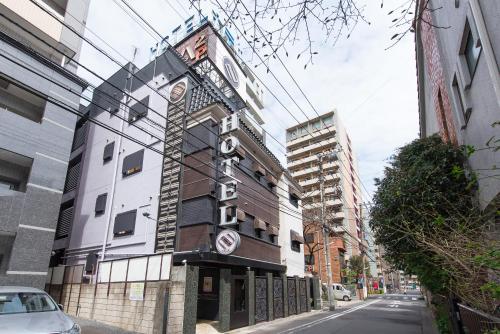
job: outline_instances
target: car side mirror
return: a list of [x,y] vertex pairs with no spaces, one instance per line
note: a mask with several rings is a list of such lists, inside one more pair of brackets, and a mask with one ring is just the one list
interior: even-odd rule
[[62,304],[58,304],[59,309],[62,311],[64,311],[64,305]]

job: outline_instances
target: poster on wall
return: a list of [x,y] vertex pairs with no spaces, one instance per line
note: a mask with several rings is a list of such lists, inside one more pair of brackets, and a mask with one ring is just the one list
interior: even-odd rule
[[130,283],[130,289],[129,296],[129,300],[139,301],[143,301],[144,299],[144,282],[133,282],[135,283]]
[[212,277],[204,277],[203,286],[203,292],[208,292],[206,293],[212,292]]

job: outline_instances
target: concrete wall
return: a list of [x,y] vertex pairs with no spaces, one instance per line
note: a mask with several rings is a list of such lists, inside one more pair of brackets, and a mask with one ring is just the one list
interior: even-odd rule
[[99,283],[96,288],[95,284],[70,284],[47,286],[46,291],[50,291],[51,296],[58,302],[64,305],[64,310],[67,314],[87,319],[90,319],[127,330],[142,333],[161,333],[163,314],[164,291],[168,289],[169,282],[165,281],[159,281],[155,282],[147,282],[143,301],[129,300],[131,283]]
[[[420,78],[419,85],[424,85],[425,94],[421,94],[420,99],[425,98],[425,124],[422,124],[426,131],[421,135],[430,135],[436,132],[436,124],[440,120],[435,111],[436,102],[428,93],[428,87],[439,81],[442,90],[446,92],[449,97],[449,107],[451,111],[449,115],[456,133],[457,144],[471,145],[477,148],[484,148],[488,140],[493,136],[498,135],[498,128],[491,127],[492,123],[499,120],[500,100],[493,87],[493,78],[498,78],[498,66],[500,59],[500,26],[498,22],[498,14],[500,10],[500,3],[496,1],[482,0],[478,1],[483,15],[473,15],[470,4],[476,0],[458,1],[458,8],[453,1],[439,0],[433,0],[429,3],[434,8],[442,7],[429,15],[434,25],[449,28],[443,29],[430,28],[423,23],[420,36],[425,55],[425,62],[419,61],[419,66],[425,68],[425,75]],[[465,82],[459,83],[459,88],[466,105],[471,107],[470,119],[466,123],[458,98],[452,87],[453,79],[456,75],[463,77],[459,54],[465,27],[467,19],[475,35],[479,23],[483,22],[486,27],[488,36],[481,36],[482,47],[477,66],[470,83],[470,88],[465,87]],[[471,169],[476,171],[479,175],[480,194],[479,198],[481,207],[485,208],[500,191],[500,179],[490,176],[496,173],[492,170],[493,165],[498,164],[498,155],[491,150],[482,149],[473,154],[469,160]],[[493,57],[495,70],[491,72],[486,59],[489,54]],[[432,34],[435,35],[436,43],[432,43]],[[487,48],[487,43],[491,43],[492,51]]]
[[[0,109],[0,148],[20,154],[33,159],[33,163],[27,186],[26,192],[6,191],[0,197],[0,231],[16,235],[6,275],[0,276],[0,285],[7,285],[11,284],[43,287],[58,217],[59,208],[73,136],[76,116],[50,103],[46,103],[41,123],[34,122],[4,109]],[[2,58],[0,62],[0,71],[39,91],[74,107],[78,108],[79,97],[55,85]],[[81,93],[81,87],[67,77],[42,64],[19,49],[0,41],[1,54],[28,65],[47,76],[62,83],[77,93]]]

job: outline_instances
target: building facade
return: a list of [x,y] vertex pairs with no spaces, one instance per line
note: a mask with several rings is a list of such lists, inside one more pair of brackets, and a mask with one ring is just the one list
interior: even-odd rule
[[[210,22],[202,22],[172,46],[168,46],[143,68],[127,64],[96,89],[77,126],[67,183],[72,183],[64,192],[52,260],[53,274],[63,268],[78,268],[78,283],[124,284],[127,292],[132,283],[130,261],[139,261],[141,284],[151,286],[149,271],[151,261],[159,266],[157,280],[166,285],[170,297],[168,327],[170,332],[193,333],[197,320],[217,321],[219,330],[223,331],[310,310],[305,297],[310,295],[310,285],[304,277],[304,258],[300,201],[301,189],[266,146],[261,124],[262,94],[256,79],[236,58],[231,47]],[[128,319],[102,318],[94,312],[98,300],[93,299],[87,316],[105,322],[113,322],[124,328],[156,333],[162,329],[151,323],[129,323]],[[288,286],[298,293],[284,307],[284,296],[270,302],[267,294],[278,288],[284,294]],[[52,286],[65,283],[53,275],[47,281],[48,289],[64,300],[65,293]],[[164,299],[158,298],[153,301],[157,311]]]
[[[64,23],[79,32],[83,32],[89,1],[74,0],[58,1],[1,0],[0,5],[0,47],[1,51],[0,68],[0,285],[24,285],[42,288],[45,282],[70,155],[76,120],[75,115],[52,103],[51,99],[62,100],[67,104],[78,107],[80,94],[87,84],[75,75],[77,65],[68,59],[78,59],[82,42]],[[58,87],[71,87],[72,93]]]
[[458,145],[468,145],[474,149],[468,160],[470,169],[478,175],[479,189],[479,204],[482,209],[498,210],[500,180],[495,176],[499,159],[498,149],[498,123],[500,111],[500,80],[498,66],[500,59],[500,29],[497,23],[500,5],[497,1],[477,0],[465,0],[452,2],[441,0],[417,1],[417,13],[422,11],[422,19],[416,20],[416,51],[418,82],[420,126],[420,136],[424,137],[439,133],[443,139]]
[[[321,212],[321,204],[320,182],[324,179],[325,220],[330,229],[330,253],[333,282],[343,282],[343,272],[346,268],[350,256],[361,254],[362,244],[362,223],[360,207],[362,203],[360,192],[357,163],[349,137],[336,111],[333,111],[287,129],[287,153],[288,167],[294,180],[303,188],[303,195],[302,202],[303,206],[305,249],[306,257],[306,270],[311,273],[319,275],[323,283],[327,281],[326,261],[323,249],[323,236],[320,222]],[[320,175],[320,154],[322,157],[322,167],[323,175]]]

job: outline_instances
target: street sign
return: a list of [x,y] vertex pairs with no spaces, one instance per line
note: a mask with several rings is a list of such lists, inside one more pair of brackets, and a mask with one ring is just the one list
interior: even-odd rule
[[228,255],[232,253],[239,247],[241,240],[239,235],[235,230],[225,229],[218,234],[216,240],[216,248],[219,253],[224,255]]

